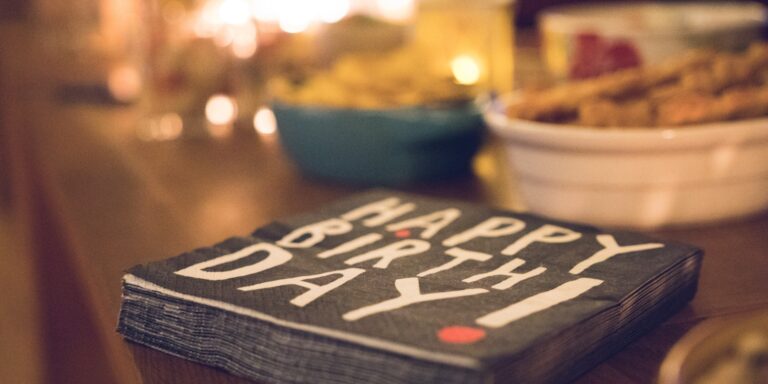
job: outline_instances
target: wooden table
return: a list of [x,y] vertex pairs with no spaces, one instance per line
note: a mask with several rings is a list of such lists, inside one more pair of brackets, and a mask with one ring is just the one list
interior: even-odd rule
[[[47,377],[58,382],[174,383],[232,383],[244,381],[229,374],[123,341],[115,329],[120,300],[120,281],[124,270],[135,264],[164,258],[235,235],[245,234],[275,218],[306,211],[363,189],[314,180],[302,176],[282,151],[278,141],[261,139],[250,130],[241,130],[232,138],[221,140],[184,139],[162,142],[147,142],[137,139],[136,128],[140,114],[135,107],[101,106],[61,103],[51,88],[22,82],[11,86],[14,97],[4,99],[6,149],[10,153],[16,205],[22,214],[26,250],[35,258],[39,272],[38,293],[46,309]],[[655,235],[699,245],[706,250],[698,294],[690,305],[662,325],[580,378],[579,383],[647,383],[655,380],[660,363],[667,351],[685,332],[704,319],[726,317],[768,307],[768,214],[748,219],[707,227],[664,231]],[[484,150],[476,176],[407,189],[429,195],[456,198],[515,208],[520,202],[514,198],[514,181],[507,179],[497,148],[492,144]]]

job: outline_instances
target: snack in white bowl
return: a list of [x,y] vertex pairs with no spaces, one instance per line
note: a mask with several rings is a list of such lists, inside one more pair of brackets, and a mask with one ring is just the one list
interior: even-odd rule
[[738,2],[709,1],[705,2],[636,2],[574,4],[546,9],[539,20],[544,60],[551,74],[559,79],[586,78],[628,67],[657,64],[667,58],[676,56],[682,51],[694,48],[709,48],[733,51],[743,49],[752,41],[760,39],[768,17],[765,6],[756,2]]
[[[686,59],[656,67],[629,70],[589,80],[496,101],[484,112],[485,121],[503,140],[525,204],[533,212],[555,218],[618,227],[646,228],[704,223],[750,215],[768,208],[768,77],[763,76],[768,68],[768,47],[756,46],[741,56],[700,54],[686,55]],[[718,77],[719,65],[743,64],[743,75]],[[669,94],[658,96],[659,90],[669,90]]]

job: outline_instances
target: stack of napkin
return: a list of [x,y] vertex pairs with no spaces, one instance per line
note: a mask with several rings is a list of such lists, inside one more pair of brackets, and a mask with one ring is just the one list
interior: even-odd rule
[[376,189],[302,216],[273,222],[246,237],[237,237],[169,259],[131,268],[123,279],[123,300],[118,328],[125,338],[176,355],[266,383],[468,383],[557,382],[574,379],[680,309],[695,293],[702,252],[692,246],[653,239],[636,233],[612,231],[454,201],[435,199]]

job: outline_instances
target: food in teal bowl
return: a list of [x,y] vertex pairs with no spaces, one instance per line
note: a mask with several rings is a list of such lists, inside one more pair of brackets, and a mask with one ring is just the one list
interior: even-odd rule
[[477,151],[482,140],[483,126],[481,114],[473,103],[467,102],[459,106],[443,107],[415,107],[384,109],[363,109],[289,105],[280,103],[273,104],[273,109],[277,119],[281,142],[286,151],[306,174],[320,178],[357,184],[395,186],[448,178],[467,174],[470,170],[472,157]]

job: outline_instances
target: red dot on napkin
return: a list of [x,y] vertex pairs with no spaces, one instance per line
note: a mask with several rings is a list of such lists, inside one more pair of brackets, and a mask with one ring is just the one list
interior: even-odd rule
[[443,342],[457,344],[470,344],[476,342],[485,338],[486,334],[485,329],[463,326],[447,326],[438,331],[437,336]]

